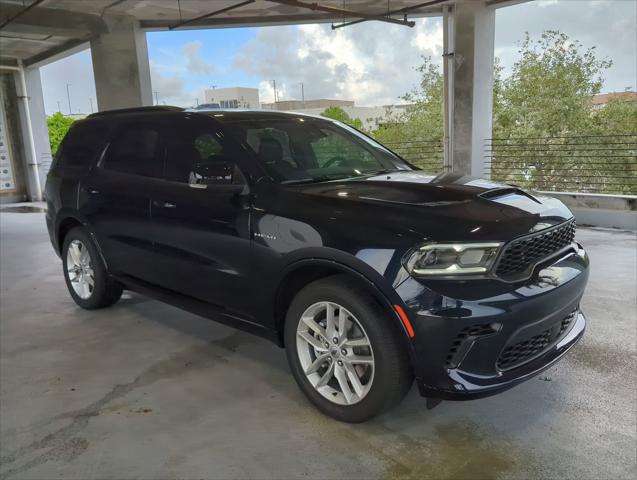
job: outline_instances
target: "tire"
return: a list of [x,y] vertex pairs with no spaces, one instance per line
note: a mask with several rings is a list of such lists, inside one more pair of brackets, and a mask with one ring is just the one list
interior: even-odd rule
[[[400,331],[391,324],[392,320],[371,295],[350,278],[344,275],[335,275],[313,282],[302,289],[292,301],[287,313],[284,332],[287,357],[293,375],[300,388],[312,403],[323,413],[341,421],[355,423],[366,421],[398,404],[408,392],[413,382],[413,377],[404,343],[399,337]],[[334,319],[331,335],[326,316],[331,308]],[[339,329],[341,311],[346,315],[345,328]],[[332,378],[326,382],[325,378],[331,372]],[[344,379],[348,396],[342,387]],[[323,328],[323,334],[316,333],[319,328]],[[331,338],[319,341],[323,335]],[[304,319],[314,319],[315,324]]]
[[[75,227],[68,232],[64,239],[62,250],[63,273],[69,293],[77,305],[85,309],[96,309],[111,306],[120,299],[123,289],[121,285],[109,276],[103,261],[88,231],[82,227]],[[81,280],[86,278],[86,282]],[[68,253],[71,248],[72,252]]]

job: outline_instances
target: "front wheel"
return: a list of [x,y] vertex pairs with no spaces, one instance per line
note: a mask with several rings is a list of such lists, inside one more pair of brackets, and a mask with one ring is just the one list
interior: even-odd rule
[[412,383],[412,376],[409,366],[407,353],[384,309],[379,306],[373,297],[346,276],[338,275],[316,281],[302,289],[293,300],[286,317],[285,341],[288,360],[295,379],[303,392],[317,408],[326,414],[343,421],[352,422],[362,422],[397,404],[407,393]]

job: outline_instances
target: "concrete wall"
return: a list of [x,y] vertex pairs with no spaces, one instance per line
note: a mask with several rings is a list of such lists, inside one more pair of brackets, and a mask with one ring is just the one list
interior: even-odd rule
[[637,230],[637,196],[625,196],[602,194],[586,194],[571,192],[541,192],[547,195],[560,199],[563,203],[569,207],[575,216],[578,224],[612,228],[617,228],[631,230]]
[[260,106],[258,89],[254,88],[236,87],[232,87],[230,88],[206,89],[204,93],[205,103],[219,103],[222,101],[231,101],[236,100],[239,108],[249,108],[258,109]]
[[[403,111],[403,107],[399,106],[379,106],[367,107],[346,106],[341,107],[351,118],[360,119],[363,125],[363,129],[368,130],[373,130],[378,128],[379,124],[385,123],[390,121],[398,114]],[[319,115],[325,110],[324,106],[319,108],[295,108],[289,110],[291,111],[315,115]]]
[[305,100],[281,100],[274,103],[264,103],[260,106],[265,109],[284,110],[317,109],[321,109],[323,110],[330,107],[339,107],[343,108],[348,107],[354,107],[355,102],[350,100],[326,99],[309,99]]
[[3,114],[5,119],[4,130],[7,149],[10,159],[13,181],[13,188],[0,190],[0,203],[9,203],[25,201],[27,198],[26,177],[25,166],[26,166],[25,155],[20,123],[20,116],[15,85],[15,81],[13,73],[0,73],[0,114]]

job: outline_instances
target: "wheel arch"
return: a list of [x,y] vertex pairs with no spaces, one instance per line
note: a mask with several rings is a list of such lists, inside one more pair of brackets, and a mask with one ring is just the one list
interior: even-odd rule
[[59,221],[56,230],[56,239],[58,252],[61,254],[63,243],[64,245],[64,240],[69,231],[76,227],[82,227],[86,225],[74,216],[66,216]]
[[108,271],[108,264],[96,235],[85,218],[73,211],[65,212],[61,210],[58,216],[57,225],[55,231],[55,240],[57,243],[57,252],[61,257],[64,240],[69,231],[76,227],[82,227],[86,229],[94,244],[101,258]]
[[393,305],[399,305],[403,302],[394,291],[387,291],[392,287],[387,285],[387,281],[382,278],[383,283],[377,279],[373,280],[358,268],[334,259],[313,257],[295,261],[285,269],[278,284],[275,296],[274,313],[274,318],[277,341],[280,346],[284,347],[284,335],[285,317],[290,304],[295,295],[303,288],[314,281],[333,275],[344,274],[353,280],[373,297],[387,314],[399,337],[409,352],[411,359],[415,353],[406,329]]

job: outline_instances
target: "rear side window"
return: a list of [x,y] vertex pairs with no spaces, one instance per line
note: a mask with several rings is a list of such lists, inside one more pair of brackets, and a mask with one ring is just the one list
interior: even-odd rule
[[126,126],[118,131],[108,147],[103,160],[102,167],[106,170],[110,170],[133,175],[158,178],[162,176],[164,152],[160,140],[160,132],[158,127],[150,125],[135,124]]
[[70,129],[63,142],[59,153],[56,159],[56,167],[77,169],[88,168],[99,155],[104,147],[106,132],[97,125],[92,122],[77,122]]

